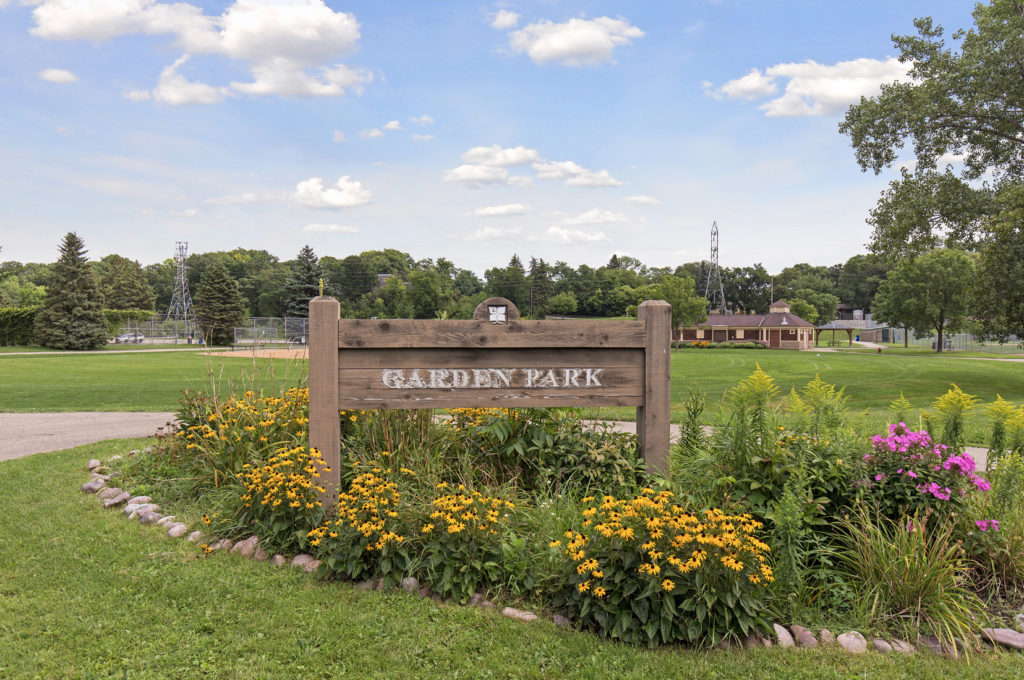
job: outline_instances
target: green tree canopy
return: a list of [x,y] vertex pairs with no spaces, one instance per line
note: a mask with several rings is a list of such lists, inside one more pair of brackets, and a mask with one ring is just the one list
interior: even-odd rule
[[936,249],[911,260],[905,260],[896,267],[881,286],[875,299],[874,315],[878,320],[911,329],[919,337],[934,332],[937,336],[936,350],[942,352],[945,335],[955,333],[965,327],[970,309],[972,287],[975,275],[974,259],[964,251],[949,249]]
[[309,301],[319,294],[320,281],[325,277],[318,258],[312,248],[307,244],[301,248],[295,260],[290,263],[290,270],[284,286],[285,317],[300,317],[304,318],[309,316]]
[[225,264],[216,262],[207,268],[199,282],[195,293],[194,302],[197,323],[208,344],[215,345],[229,345],[233,343],[233,328],[242,324],[246,317],[247,304],[240,291],[238,283],[230,274]]
[[100,284],[105,306],[109,309],[136,309],[150,311],[155,309],[156,296],[139,262],[112,253],[99,261]]
[[36,317],[36,337],[43,346],[61,349],[84,350],[95,349],[105,344],[108,337],[108,328],[103,312],[103,300],[96,277],[85,256],[84,242],[73,232],[69,232],[65,237],[60,248],[60,257],[53,267],[43,308]]

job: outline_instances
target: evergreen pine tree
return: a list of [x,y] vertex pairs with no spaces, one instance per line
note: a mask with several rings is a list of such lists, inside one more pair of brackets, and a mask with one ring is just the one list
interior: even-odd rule
[[194,299],[194,306],[198,325],[207,343],[213,345],[230,345],[233,341],[233,328],[245,321],[248,305],[241,293],[238,283],[232,277],[223,263],[215,262],[205,271],[200,279]]
[[83,350],[94,349],[104,345],[109,335],[108,327],[103,314],[102,296],[94,273],[88,264],[83,241],[74,232],[68,232],[60,248],[60,258],[53,266],[44,306],[36,318],[36,337],[43,346],[61,349]]
[[318,258],[310,246],[305,245],[300,251],[296,259],[291,264],[290,272],[285,285],[285,316],[290,317],[309,317],[309,301],[318,295],[320,281],[323,277],[323,270]]
[[543,259],[531,258],[529,279],[530,277],[531,315],[536,319],[544,319],[549,308],[549,301],[554,294],[554,284],[551,279],[551,268]]
[[127,309],[137,309],[153,311],[155,304],[155,294],[138,262],[115,254],[105,257],[101,262],[101,273],[100,282],[106,308],[122,310]]

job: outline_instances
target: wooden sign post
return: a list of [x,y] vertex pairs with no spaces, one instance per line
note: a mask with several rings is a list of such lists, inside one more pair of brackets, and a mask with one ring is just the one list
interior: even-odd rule
[[340,304],[331,297],[319,296],[310,301],[309,389],[310,445],[318,449],[331,471],[325,478],[326,498],[336,498],[340,477],[339,409],[406,409],[472,407],[636,406],[637,432],[645,463],[656,470],[667,472],[669,440],[671,306],[665,301],[644,301],[639,307],[638,321],[520,320],[517,308],[505,298],[490,298],[479,305],[472,320],[387,320],[339,319]]

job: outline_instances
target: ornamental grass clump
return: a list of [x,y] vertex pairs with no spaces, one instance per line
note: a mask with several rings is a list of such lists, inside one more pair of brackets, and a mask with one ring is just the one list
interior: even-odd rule
[[[426,581],[435,591],[460,603],[466,603],[479,589],[502,582],[502,541],[508,528],[515,506],[512,502],[466,489],[463,485],[459,485],[450,493],[446,493],[432,500],[430,517],[420,528]],[[448,484],[442,482],[437,485],[438,491],[449,490]]]
[[716,509],[693,515],[674,503],[672,492],[643,489],[639,496],[627,499],[585,497],[582,526],[565,533],[565,541],[552,542],[552,549],[563,550],[569,570],[563,596],[571,617],[604,636],[650,646],[677,641],[711,646],[728,637],[739,641],[754,631],[767,630],[768,623],[764,600],[767,586],[775,579],[768,560],[769,547],[756,536],[762,525],[750,515],[729,515]]
[[932,512],[943,519],[961,508],[968,493],[989,491],[990,484],[975,473],[976,465],[970,454],[957,452],[946,445],[935,443],[926,431],[912,431],[903,422],[890,425],[888,436],[877,435],[870,438],[874,449],[862,458],[862,478],[859,483],[863,498],[872,505],[881,516],[894,520],[917,513]]
[[274,549],[285,551],[304,548],[307,532],[323,520],[324,512],[319,496],[326,491],[321,484],[322,474],[330,471],[317,449],[299,445],[279,447],[265,463],[244,463],[238,478],[243,485],[242,504],[239,515],[242,522],[251,524],[255,532]]
[[[311,548],[322,562],[327,573],[356,580],[374,577],[383,577],[386,585],[392,586],[401,581],[409,566],[409,559],[401,526],[400,507],[402,495],[390,469],[376,466],[354,477],[347,490],[339,494],[335,517],[308,532],[307,538]],[[400,474],[413,475],[411,470],[403,469]]]

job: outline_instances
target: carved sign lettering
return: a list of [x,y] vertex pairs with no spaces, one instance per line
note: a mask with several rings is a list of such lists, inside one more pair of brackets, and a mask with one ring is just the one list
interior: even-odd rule
[[422,368],[418,369],[382,369],[381,374],[381,383],[391,389],[480,389],[523,388],[553,389],[580,388],[599,388],[604,386],[601,381],[603,368],[511,368],[461,369]]

